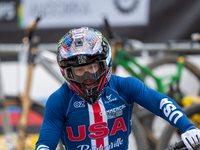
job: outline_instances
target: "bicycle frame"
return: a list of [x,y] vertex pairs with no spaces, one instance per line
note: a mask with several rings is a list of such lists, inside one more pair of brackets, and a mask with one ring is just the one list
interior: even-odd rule
[[[139,79],[146,84],[144,80],[146,74],[152,77],[155,81],[157,85],[157,89],[155,89],[161,93],[166,94],[166,88],[170,87],[171,86],[180,79],[182,70],[183,70],[184,64],[184,59],[183,57],[179,57],[177,61],[177,72],[174,74],[164,76],[166,75],[164,75],[161,77],[156,76],[149,67],[139,64],[135,57],[134,57],[127,52],[126,50],[122,49],[116,49],[115,52],[115,56],[113,62],[113,66],[121,65],[126,69],[127,69],[130,74],[135,77]],[[133,69],[132,64],[133,64],[140,69],[141,73],[138,73]],[[164,79],[165,80],[167,79],[168,83],[164,83]]]

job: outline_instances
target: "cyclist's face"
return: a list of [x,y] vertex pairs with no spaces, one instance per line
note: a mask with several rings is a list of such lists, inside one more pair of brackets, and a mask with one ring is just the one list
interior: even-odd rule
[[[91,73],[92,74],[96,73],[99,69],[99,67],[98,63],[93,63],[95,64],[90,64],[85,66],[79,67],[74,67],[73,70],[74,74],[78,76],[82,76],[87,72]],[[98,84],[96,80],[90,79],[85,80],[82,84],[81,82],[81,87],[84,88],[90,88]]]
[[86,66],[78,67],[74,67],[74,74],[78,76],[83,76],[85,72],[89,72],[89,73],[93,74],[97,72],[99,68],[99,65],[96,63],[92,64]]

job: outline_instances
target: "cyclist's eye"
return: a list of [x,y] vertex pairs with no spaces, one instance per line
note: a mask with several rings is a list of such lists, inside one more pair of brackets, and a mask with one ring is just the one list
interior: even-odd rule
[[98,71],[99,67],[100,66],[96,65],[94,67],[95,71]]
[[93,64],[95,65],[91,65],[89,68],[89,70],[92,70],[94,72],[98,71],[98,64]]
[[75,68],[74,71],[75,74],[79,76],[83,75],[84,71],[84,69],[82,68]]
[[93,66],[94,68],[98,68],[98,64],[94,64]]
[[77,69],[75,69],[75,72],[82,72],[84,70],[81,68]]
[[94,65],[93,63],[93,68],[95,68],[95,70],[99,68],[99,66],[96,62]]
[[93,66],[89,66],[89,70],[93,70],[95,68]]
[[82,71],[84,69],[80,68],[82,69],[77,69],[77,71]]

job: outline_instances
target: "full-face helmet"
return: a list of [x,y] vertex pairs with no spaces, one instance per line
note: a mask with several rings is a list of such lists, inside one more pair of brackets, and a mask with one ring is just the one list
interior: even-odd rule
[[[80,27],[82,28],[73,29],[68,32],[60,39],[58,44],[57,59],[58,64],[60,68],[62,74],[66,80],[69,87],[76,92],[79,96],[90,104],[95,104],[110,80],[111,74],[111,50],[110,46],[108,42],[101,32],[95,29],[87,27]],[[85,85],[87,86],[82,86],[86,80],[92,80],[96,82],[95,86]]]

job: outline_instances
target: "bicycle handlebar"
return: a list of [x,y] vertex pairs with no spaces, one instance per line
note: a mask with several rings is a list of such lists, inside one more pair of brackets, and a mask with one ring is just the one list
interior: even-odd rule
[[[164,150],[171,150],[180,149],[185,147],[185,145],[183,141],[179,141],[181,142],[175,143],[175,144],[171,146]],[[188,148],[184,149],[187,150],[187,149]]]

